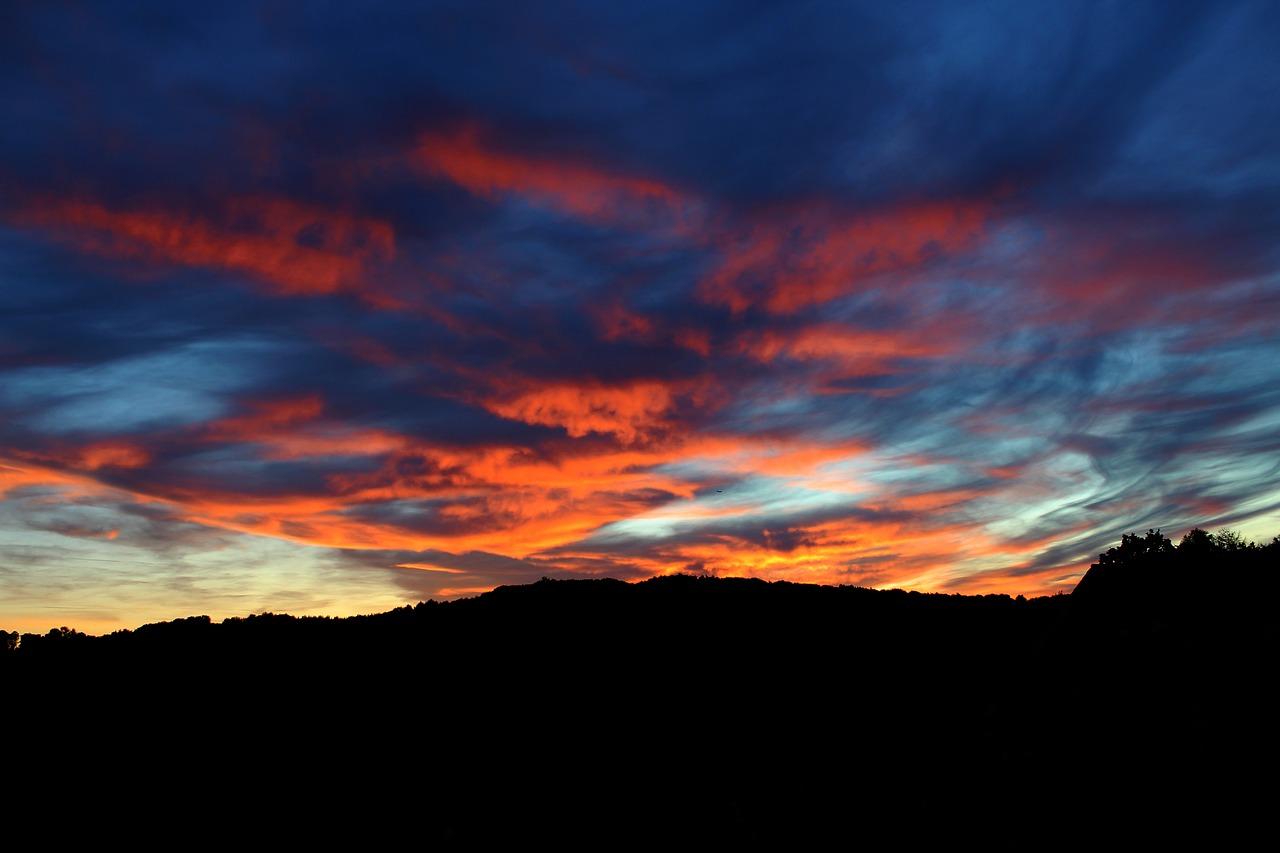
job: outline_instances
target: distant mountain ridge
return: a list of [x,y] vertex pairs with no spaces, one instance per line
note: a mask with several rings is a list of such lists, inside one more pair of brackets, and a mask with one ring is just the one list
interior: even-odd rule
[[[563,838],[609,832],[654,841],[692,825],[710,843],[815,840],[839,814],[961,814],[997,797],[1006,809],[1028,809],[1081,783],[1098,792],[1122,779],[1174,801],[1234,784],[1246,768],[1277,757],[1271,678],[1278,660],[1274,601],[1280,546],[1228,548],[1195,536],[1175,547],[1154,530],[1103,553],[1072,594],[1033,599],[935,594],[676,575],[631,584],[609,579],[553,580],[499,588],[477,597],[343,619],[266,614],[216,623],[199,616],[95,638],[69,631],[24,638],[0,658],[0,683],[37,713],[22,724],[56,756],[50,767],[105,767],[196,821],[208,819],[205,800],[188,800],[154,781],[173,762],[267,764],[239,784],[268,800],[277,783],[304,800],[317,820],[349,809],[349,784],[376,784],[390,809],[428,809],[459,839]],[[659,814],[639,806],[664,792],[670,809]]]

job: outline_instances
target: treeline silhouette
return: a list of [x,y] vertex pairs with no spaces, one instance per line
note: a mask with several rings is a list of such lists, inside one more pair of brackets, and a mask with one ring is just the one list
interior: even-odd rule
[[35,634],[4,633],[0,672],[14,743],[24,744],[23,791],[74,791],[97,827],[127,832],[161,812],[187,832],[255,832],[391,843],[407,820],[427,839],[455,844],[523,840],[723,844],[827,842],[831,834],[887,825],[911,838],[980,834],[989,846],[1025,848],[1031,816],[1063,831],[1052,819],[1091,801],[1090,814],[1120,820],[1140,808],[1183,826],[1212,802],[1242,810],[1222,833],[1245,827],[1254,799],[1271,791],[1251,781],[1253,768],[1274,771],[1279,538],[1263,546],[1197,528],[1176,545],[1158,531],[1125,536],[1093,565],[1071,594],[1035,598],[953,595],[674,575],[632,584],[610,579],[544,580],[452,602],[429,601],[377,615],[333,618],[264,614],[215,622],[202,615],[94,637],[66,628]]

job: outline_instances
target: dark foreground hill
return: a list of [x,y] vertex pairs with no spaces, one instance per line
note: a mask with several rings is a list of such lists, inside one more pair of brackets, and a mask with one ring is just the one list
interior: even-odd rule
[[133,837],[168,826],[181,834],[272,842],[403,843],[405,830],[425,846],[542,842],[610,848],[635,844],[716,847],[758,844],[916,846],[931,839],[974,840],[1002,848],[1051,847],[1086,827],[1113,825],[1151,838],[1173,832],[1239,833],[1274,807],[1277,548],[1225,550],[1172,544],[1155,533],[1126,539],[1097,563],[1072,595],[1027,600],[673,576],[631,585],[613,580],[544,581],[449,603],[428,602],[375,616],[333,619],[265,615],[214,623],[200,616],[95,638],[62,631],[24,641],[0,662],[14,757],[9,776],[34,803],[62,803],[63,827]]

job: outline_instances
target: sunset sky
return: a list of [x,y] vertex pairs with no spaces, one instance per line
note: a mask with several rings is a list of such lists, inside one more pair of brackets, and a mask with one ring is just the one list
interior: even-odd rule
[[676,572],[969,594],[1065,592],[1122,533],[1229,527],[1260,543],[1280,533],[1280,4],[1272,2],[804,2],[84,3],[8,0],[0,19],[0,629],[41,632],[62,625],[95,634],[191,615],[355,615],[552,577],[642,578]]

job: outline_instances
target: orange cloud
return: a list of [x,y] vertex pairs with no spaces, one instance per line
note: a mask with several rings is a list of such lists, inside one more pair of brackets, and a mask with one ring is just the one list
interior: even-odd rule
[[898,359],[935,357],[952,353],[956,348],[941,336],[914,329],[887,332],[855,329],[845,325],[830,323],[818,323],[790,332],[768,330],[754,333],[738,341],[739,348],[764,364],[783,356],[798,361],[826,361],[835,366],[840,372],[853,375],[897,372],[893,364]]
[[686,461],[696,461],[727,476],[763,476],[784,478],[799,477],[822,481],[824,489],[839,483],[842,491],[853,487],[849,474],[843,473],[830,482],[823,468],[834,463],[842,462],[869,450],[868,445],[853,439],[821,443],[804,443],[778,438],[724,435],[720,436],[701,436],[683,441],[679,448],[679,458]]
[[418,570],[451,574],[468,574],[465,570],[454,568],[450,568],[424,563],[401,563],[396,565],[397,568],[405,568]]
[[[403,435],[385,434],[376,449],[369,449],[367,435],[325,445],[324,424],[307,419],[320,410],[315,399],[302,398],[273,405],[261,403],[252,414],[222,422],[228,434],[266,442],[261,430],[277,423],[277,442],[264,444],[273,455],[295,448],[367,452],[381,457],[376,471],[334,475],[327,494],[262,495],[195,489],[170,489],[163,496],[105,488],[89,476],[21,462],[0,465],[0,493],[26,485],[54,485],[71,494],[112,493],[166,506],[174,518],[203,525],[319,546],[361,549],[480,551],[520,558],[556,552],[556,559],[573,560],[574,545],[609,523],[646,516],[686,523],[694,534],[700,520],[735,517],[747,522],[764,510],[746,498],[723,503],[695,501],[702,484],[665,470],[664,462],[694,463],[733,476],[804,478],[804,487],[848,494],[849,505],[877,511],[874,518],[827,519],[749,538],[727,534],[704,535],[696,542],[655,544],[653,551],[622,557],[629,570],[659,574],[693,565],[720,575],[947,591],[958,581],[952,569],[963,561],[1013,553],[974,524],[943,525],[936,520],[947,510],[983,495],[967,489],[878,498],[865,496],[875,489],[827,466],[846,461],[866,449],[854,444],[824,446],[731,437],[679,437],[633,446],[565,441],[559,455],[537,456],[518,446],[463,448],[432,447]],[[981,589],[1035,595],[1037,579],[1016,580],[1012,571],[1007,582],[989,575]],[[417,517],[379,513],[384,505],[423,515]],[[597,563],[613,560],[606,551],[581,554]],[[108,460],[113,453],[103,450],[84,454]]]
[[987,492],[977,489],[944,489],[898,496],[868,505],[883,511],[903,511],[915,514],[933,513],[939,510],[947,509],[986,496]]
[[218,268],[247,274],[284,294],[322,294],[361,289],[370,264],[394,255],[394,234],[390,224],[269,195],[228,199],[213,207],[214,212],[197,214],[168,204],[118,209],[87,199],[45,199],[28,205],[17,218],[21,226],[50,230],[84,251],[151,263]]
[[145,449],[135,444],[117,441],[95,443],[78,449],[79,458],[73,466],[81,470],[95,471],[102,468],[133,469],[141,468],[150,462],[151,454]]
[[[201,524],[329,547],[492,552],[519,558],[578,540],[605,523],[635,515],[651,505],[651,492],[668,487],[689,494],[688,484],[636,469],[637,462],[655,463],[658,454],[622,453],[556,460],[529,460],[518,447],[450,451],[414,446],[388,455],[378,472],[332,477],[330,495],[255,496],[193,492],[172,495],[170,502],[181,518]],[[427,498],[441,501],[431,509],[431,525],[378,520],[376,512],[361,516],[361,508],[376,510],[378,504]]]
[[[385,501],[427,499],[436,502],[432,510],[438,523],[429,533],[387,528],[388,535],[404,547],[488,551],[518,558],[573,544],[604,525],[649,512],[666,500],[692,499],[701,484],[662,470],[663,463],[705,458],[712,467],[732,471],[735,464],[744,472],[773,472],[779,476],[812,473],[851,449],[794,447],[779,443],[676,437],[640,445],[583,444],[567,440],[553,456],[534,455],[522,447],[444,448],[406,442],[404,448],[385,457],[378,471],[336,476],[331,480],[335,507],[373,506]],[[335,524],[321,511],[307,520],[304,536],[341,536],[348,542],[355,528],[346,520]],[[359,536],[377,535],[375,527],[360,530]]]
[[406,444],[404,437],[386,431],[333,426],[274,437],[264,437],[258,440],[266,447],[262,458],[292,460],[326,456],[381,456],[402,450]]
[[614,386],[592,383],[555,383],[481,401],[485,408],[500,416],[530,424],[564,428],[571,437],[581,437],[593,432],[613,435],[626,445],[642,439],[664,426],[668,412],[672,409],[677,392],[669,385],[656,381],[637,381],[624,385]]
[[1005,569],[977,571],[952,578],[944,589],[931,590],[968,595],[1004,594],[1013,597],[1020,595],[1028,597],[1044,596],[1071,593],[1088,565],[1087,559],[1083,564],[1071,563],[1039,569],[1030,569],[1025,565],[1012,565]]
[[102,492],[108,490],[91,478],[81,474],[59,470],[40,464],[17,459],[7,459],[0,456],[0,498],[6,497],[15,490],[33,486],[53,486],[66,487],[85,492]]
[[720,533],[693,543],[665,543],[643,556],[628,556],[627,561],[655,575],[694,569],[719,576],[756,578],[835,585],[844,584],[882,588],[898,587],[934,591],[944,589],[949,577],[933,573],[937,568],[997,546],[974,525],[932,527],[901,520],[836,519],[773,530],[763,529],[753,538]]

